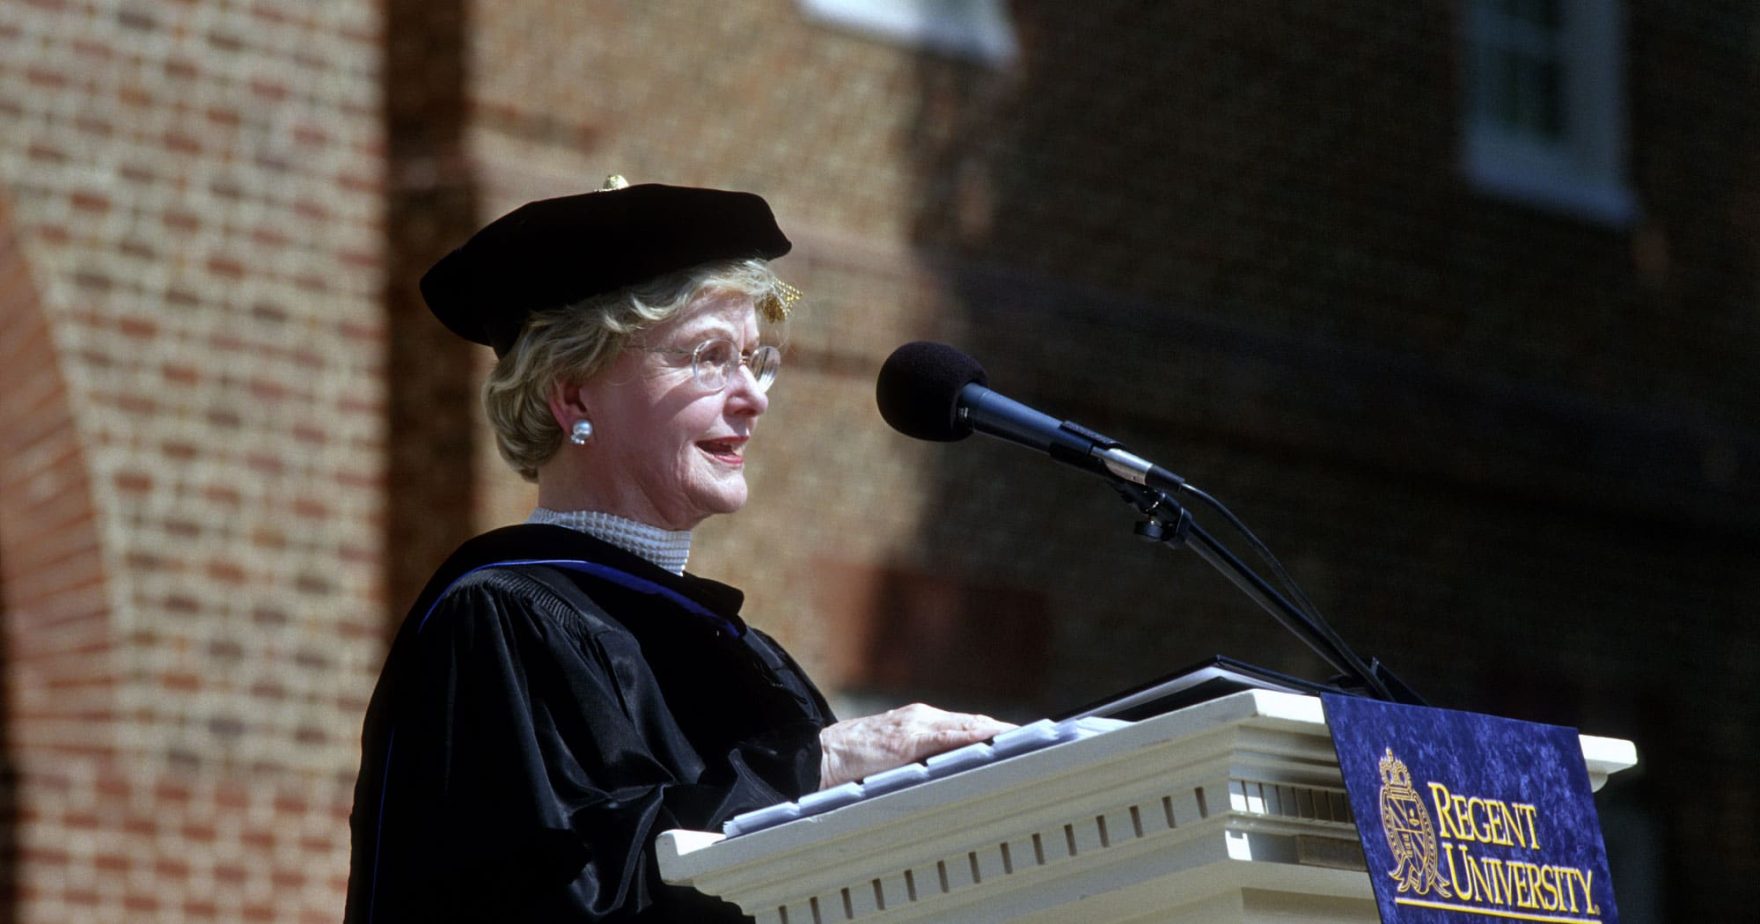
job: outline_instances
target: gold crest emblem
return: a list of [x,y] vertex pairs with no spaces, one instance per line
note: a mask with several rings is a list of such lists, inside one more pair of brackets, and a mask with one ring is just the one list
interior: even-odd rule
[[1387,749],[1378,766],[1382,783],[1379,795],[1379,808],[1385,835],[1396,866],[1387,874],[1399,883],[1397,892],[1427,895],[1434,889],[1439,897],[1452,897],[1449,887],[1440,877],[1438,840],[1428,810],[1413,787],[1408,767]]

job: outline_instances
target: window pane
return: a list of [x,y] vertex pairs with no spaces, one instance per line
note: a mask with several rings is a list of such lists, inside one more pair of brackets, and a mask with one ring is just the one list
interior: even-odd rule
[[1566,0],[1465,0],[1463,12],[1463,169],[1481,190],[1623,225],[1635,216],[1635,200],[1625,182],[1622,148],[1625,130],[1623,91],[1624,27],[1620,0],[1570,0],[1584,5],[1566,7]]
[[1476,120],[1501,126],[1512,134],[1547,140],[1562,138],[1563,110],[1561,68],[1562,51],[1558,0],[1479,0],[1471,11],[1469,105]]
[[1514,18],[1524,23],[1555,33],[1560,26],[1560,0],[1516,0]]
[[1562,113],[1558,64],[1555,58],[1543,59],[1523,59],[1519,66],[1520,107],[1514,124],[1527,132],[1551,140],[1561,136]]

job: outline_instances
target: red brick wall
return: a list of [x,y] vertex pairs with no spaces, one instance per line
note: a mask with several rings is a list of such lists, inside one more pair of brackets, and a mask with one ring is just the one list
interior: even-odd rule
[[459,534],[524,516],[533,494],[496,461],[473,400],[488,355],[449,342],[409,289],[429,259],[478,223],[528,199],[595,187],[605,174],[763,191],[799,247],[779,268],[807,291],[780,384],[752,452],[753,506],[702,528],[693,568],[746,586],[752,618],[781,635],[830,689],[881,700],[920,696],[1027,717],[1220,651],[1311,675],[1325,669],[1193,559],[1135,543],[1122,509],[1103,489],[994,442],[938,447],[897,437],[872,412],[873,373],[900,341],[946,339],[978,354],[1001,389],[1119,436],[1234,503],[1345,632],[1442,702],[1636,738],[1646,767],[1612,807],[1650,813],[1665,859],[1653,884],[1669,920],[1732,920],[1753,903],[1760,849],[1752,824],[1760,633],[1745,616],[1760,582],[1747,551],[1756,536],[1756,197],[1748,7],[1628,2],[1631,175],[1642,218],[1630,229],[1568,219],[1474,192],[1457,173],[1457,4],[1013,4],[1021,58],[995,69],[813,24],[788,0],[723,3],[18,0],[0,5],[0,587],[4,602],[4,760],[14,778],[1,834],[17,920],[335,920],[340,910],[359,719],[390,628],[423,575]]
[[5,877],[0,881],[10,906],[14,892],[29,891],[37,872],[57,865],[60,817],[44,819],[43,804],[60,788],[52,768],[61,761],[111,757],[117,694],[114,635],[108,620],[108,589],[84,454],[32,274],[13,227],[11,209],[0,199],[0,396],[0,516],[0,598],[6,618],[0,645],[5,725],[0,783]]
[[362,3],[32,2],[0,5],[0,200],[4,200],[4,474],[0,537],[5,598],[7,757],[17,778],[9,836],[10,913],[18,920],[335,920],[346,873],[346,826],[361,710],[381,653],[384,416],[378,4]]
[[[819,26],[778,0],[723,7],[712,18],[691,4],[475,4],[472,156],[482,171],[485,216],[535,196],[588,187],[604,174],[762,189],[799,245],[781,267],[809,292],[768,417],[752,450],[750,510],[703,526],[695,566],[746,585],[755,619],[779,632],[827,682],[888,698],[922,694],[1031,716],[1218,651],[1313,675],[1326,669],[1196,561],[1134,543],[1121,507],[1101,488],[1002,445],[914,445],[888,432],[872,412],[873,371],[899,341],[949,338],[985,360],[998,387],[1121,437],[1230,501],[1276,548],[1342,630],[1442,702],[1637,738],[1647,765],[1622,796],[1658,824],[1666,856],[1686,857],[1708,836],[1715,861],[1667,860],[1651,890],[1672,920],[1723,919],[1750,905],[1760,844],[1733,807],[1752,804],[1754,748],[1721,731],[1760,720],[1747,680],[1760,671],[1760,639],[1741,617],[1755,589],[1757,372],[1745,357],[1757,343],[1751,62],[1737,39],[1756,26],[1746,7],[1626,3],[1634,227],[1605,226],[1479,193],[1459,173],[1459,4],[1012,4],[1022,56],[996,70]],[[1047,657],[1034,692],[984,695],[868,660],[878,628],[939,623],[940,604],[913,605],[901,582],[994,601],[939,637],[973,663],[988,653],[974,638],[1027,635]],[[1669,717],[1724,714],[1711,728]]]

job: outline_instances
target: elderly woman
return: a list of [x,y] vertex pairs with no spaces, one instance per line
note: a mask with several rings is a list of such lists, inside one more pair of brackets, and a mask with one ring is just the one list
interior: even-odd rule
[[538,488],[538,508],[528,521],[468,541],[440,568],[397,635],[368,710],[354,812],[348,921],[451,921],[741,920],[736,908],[660,882],[653,857],[653,837],[668,828],[716,829],[730,817],[995,734],[1008,727],[987,718],[917,706],[839,723],[809,679],[774,641],[742,620],[740,591],[684,572],[692,528],[711,515],[737,512],[748,499],[743,464],[782,360],[773,336],[796,294],[766,264],[791,249],[763,200],[751,194],[655,185],[619,187],[531,203],[486,226],[423,277],[422,292],[439,319],[462,337],[494,347],[499,360],[484,392],[501,455]]

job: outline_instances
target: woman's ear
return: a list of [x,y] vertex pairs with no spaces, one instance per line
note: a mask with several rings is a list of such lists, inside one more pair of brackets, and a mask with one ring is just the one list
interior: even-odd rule
[[587,404],[586,387],[580,383],[559,380],[552,384],[548,396],[548,406],[559,429],[566,434],[577,421],[591,418]]

